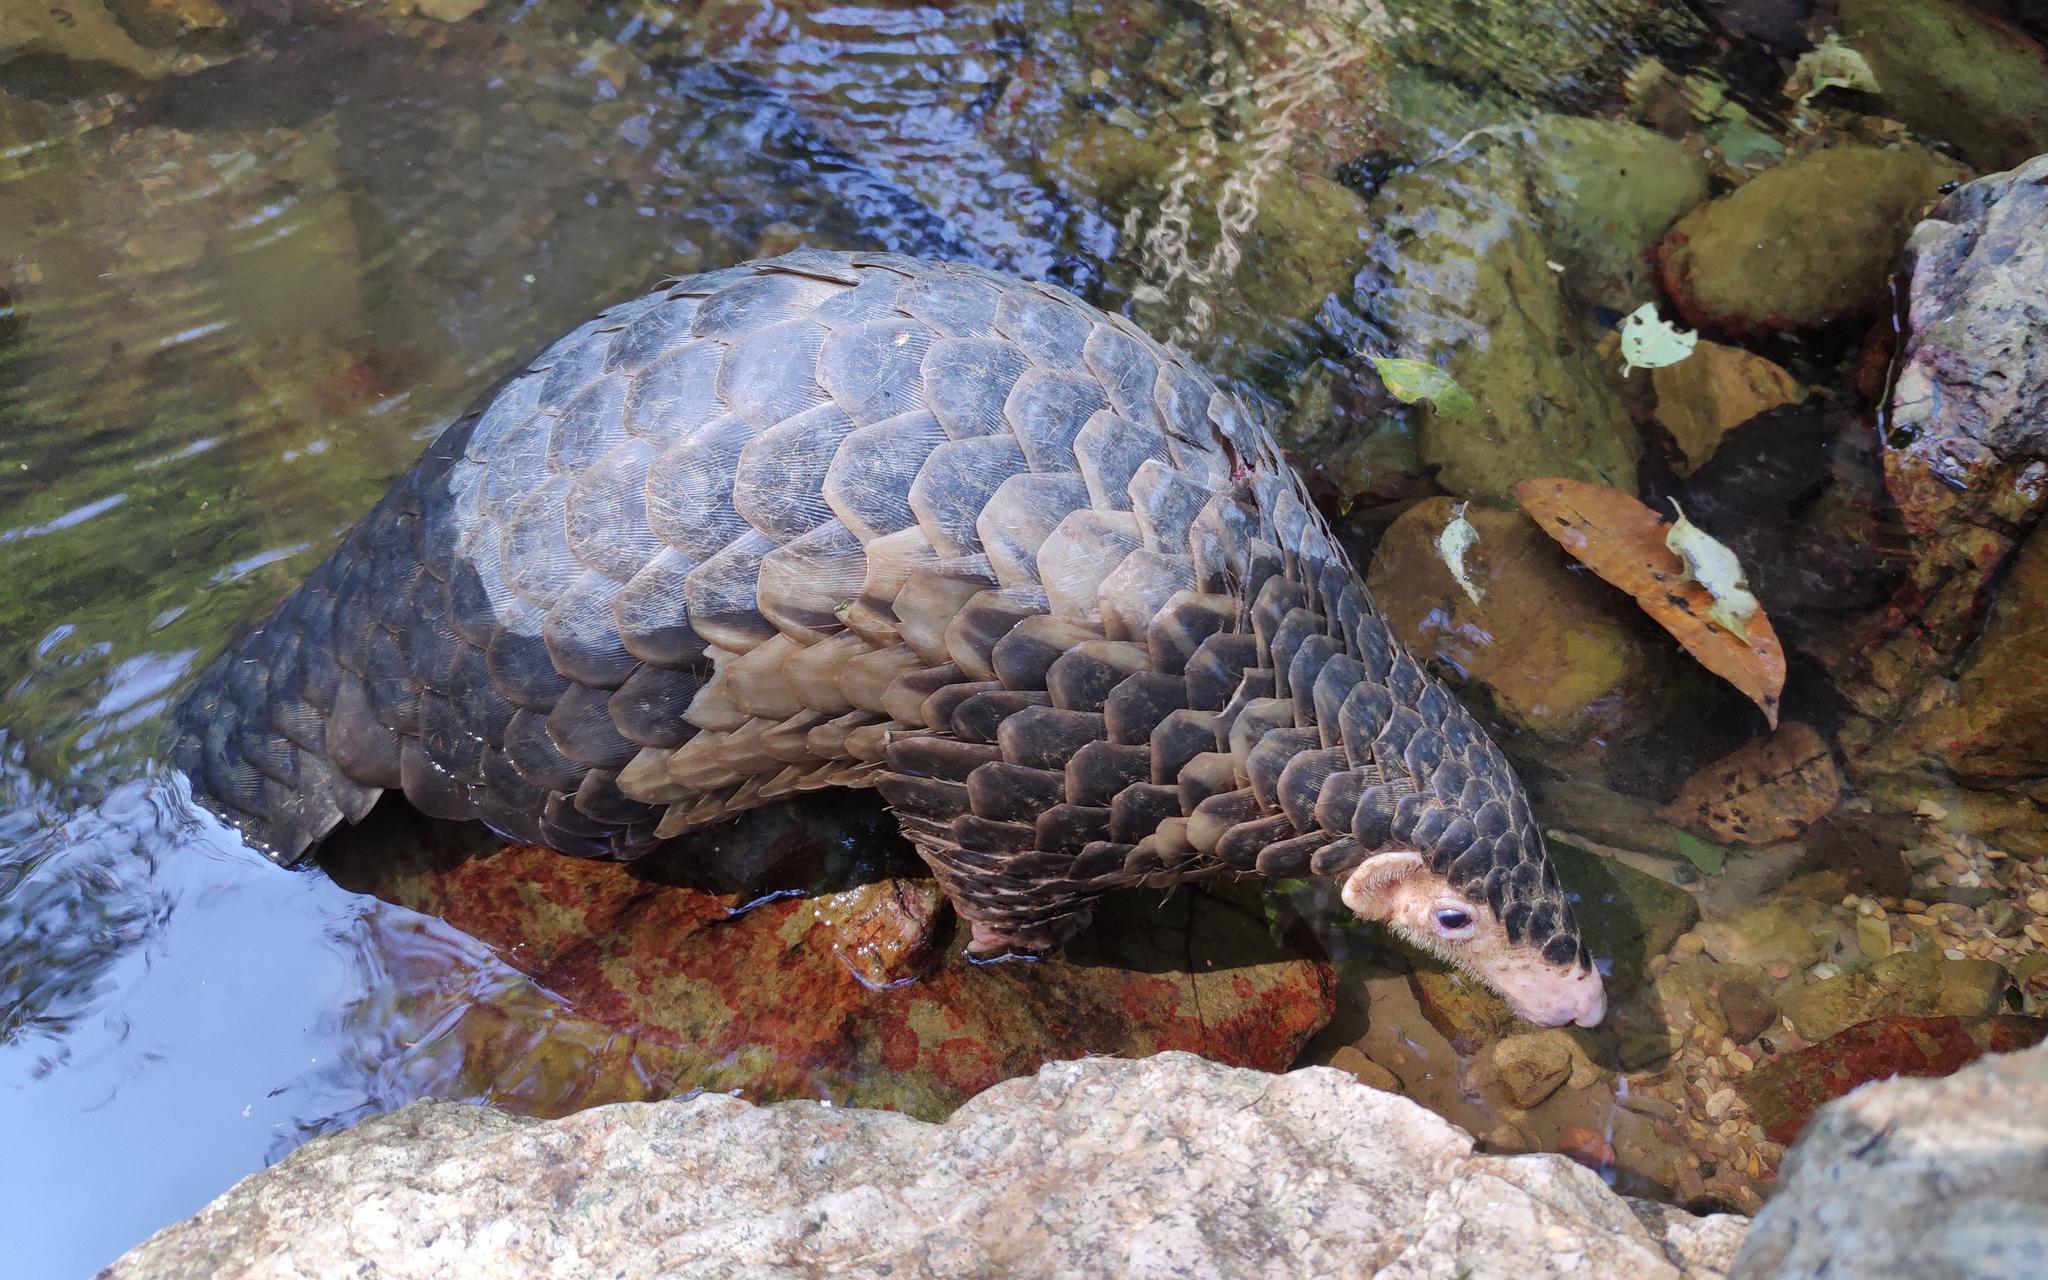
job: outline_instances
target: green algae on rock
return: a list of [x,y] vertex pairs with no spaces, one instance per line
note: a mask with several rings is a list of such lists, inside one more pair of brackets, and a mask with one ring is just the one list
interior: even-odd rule
[[1886,281],[1914,223],[1938,201],[1943,187],[1968,175],[1961,165],[1910,144],[1887,148],[1857,144],[1815,151],[1774,166],[1740,188],[1685,215],[1665,238],[1660,253],[1663,284],[1690,324],[1715,332],[1739,337],[1818,328],[1835,322],[1868,319],[1884,305]]
[[1845,37],[1875,71],[1885,109],[1916,129],[1950,143],[1974,165],[1987,171],[2013,166],[2048,149],[2048,51],[2017,28],[1976,5],[1955,0],[1842,0],[1839,19]]
[[1507,499],[1520,479],[1559,474],[1634,489],[1640,444],[1620,397],[1619,370],[1596,351],[1603,332],[1592,321],[1591,308],[1628,309],[1649,295],[1650,250],[1677,217],[1705,197],[1707,177],[1703,160],[1682,144],[1627,123],[1543,115],[1527,121],[1486,126],[1439,158],[1387,181],[1374,196],[1370,213],[1371,264],[1360,280],[1359,305],[1386,329],[1403,355],[1445,361],[1447,371],[1477,403],[1478,419],[1431,410],[1422,415],[1421,452],[1446,489],[1470,497]]
[[1537,475],[1565,475],[1633,489],[1640,443],[1619,398],[1618,377],[1594,352],[1598,338],[1549,265],[1555,254],[1545,240],[1542,208],[1531,191],[1530,160],[1517,142],[1403,173],[1383,184],[1370,205],[1370,267],[1359,279],[1359,304],[1393,336],[1402,354],[1426,359],[1445,352],[1450,374],[1479,405],[1476,422],[1425,412],[1419,444],[1424,462],[1440,467],[1439,484],[1462,496],[1505,499],[1519,481]]
[[1820,921],[1820,908],[1816,903],[1798,898],[1764,903],[1732,917],[1704,922],[1697,929],[1707,953],[1717,960],[1731,964],[1798,969],[1821,960],[1824,948],[1814,937],[1814,928]]
[[1952,960],[1930,952],[1905,951],[1880,958],[1866,967],[1797,988],[1780,997],[1777,1005],[1807,1041],[1824,1041],[1855,1024],[1875,1018],[1897,1016],[1927,1017],[1946,1016],[1982,1017],[2000,1013],[2009,979],[2002,967],[1988,960]]
[[[1139,323],[1220,361],[1227,372],[1235,361],[1255,359],[1274,333],[1310,320],[1328,297],[1345,294],[1365,254],[1361,231],[1368,218],[1363,198],[1335,181],[1263,155],[1257,147],[1232,144],[1202,155],[1183,173],[1174,172],[1177,152],[1129,125],[1096,120],[1052,144],[1040,159],[1041,169],[1102,206],[1106,214],[1155,210],[1162,200],[1182,201],[1174,226],[1138,232],[1124,256],[1139,277],[1126,283]],[[1199,325],[1189,324],[1189,288],[1212,292],[1227,284],[1237,303]],[[1234,221],[1226,253],[1219,203],[1235,200],[1228,214]]]

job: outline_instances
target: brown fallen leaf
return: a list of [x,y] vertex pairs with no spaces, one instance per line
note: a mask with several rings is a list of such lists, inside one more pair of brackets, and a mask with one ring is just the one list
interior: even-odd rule
[[1516,489],[1523,510],[1553,539],[1600,577],[1636,597],[1637,603],[1706,668],[1733,685],[1759,706],[1773,729],[1777,726],[1779,701],[1786,673],[1784,652],[1768,619],[1760,612],[1748,619],[1746,638],[1711,618],[1715,599],[1705,588],[1687,578],[1683,561],[1665,545],[1671,524],[1631,495],[1607,486],[1563,478],[1524,480]]
[[1659,816],[1721,843],[1768,844],[1792,838],[1833,811],[1841,799],[1842,781],[1827,743],[1809,725],[1789,721],[1770,735],[1754,740],[1696,773]]

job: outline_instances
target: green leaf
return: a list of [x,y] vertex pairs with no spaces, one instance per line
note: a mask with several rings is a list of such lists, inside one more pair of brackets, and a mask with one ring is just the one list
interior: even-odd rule
[[1402,402],[1410,404],[1426,399],[1441,416],[1457,419],[1476,417],[1477,403],[1449,374],[1429,362],[1403,358],[1373,356],[1372,362],[1389,393]]
[[1782,143],[1757,128],[1747,120],[1728,119],[1705,129],[1705,135],[1720,152],[1725,162],[1736,169],[1747,167],[1754,161],[1763,164],[1773,163],[1784,157],[1786,150]]
[[1455,581],[1475,605],[1483,602],[1484,591],[1469,578],[1464,556],[1478,540],[1478,531],[1466,518],[1467,504],[1460,503],[1454,510],[1451,519],[1447,522],[1436,543],[1438,554],[1450,571]]
[[1705,840],[1681,829],[1673,828],[1674,841],[1679,852],[1704,875],[1716,875],[1725,863],[1728,853],[1725,847]]
[[1830,33],[1820,45],[1801,55],[1784,89],[1788,96],[1795,95],[1798,104],[1803,107],[1816,95],[1829,88],[1843,88],[1874,94],[1881,92],[1877,79],[1865,58],[1856,49],[1841,42],[1837,35]]
[[1681,331],[1659,317],[1654,303],[1646,303],[1625,318],[1621,327],[1621,352],[1625,363],[1624,374],[1639,368],[1651,369],[1673,365],[1689,357],[1697,347],[1697,332]]

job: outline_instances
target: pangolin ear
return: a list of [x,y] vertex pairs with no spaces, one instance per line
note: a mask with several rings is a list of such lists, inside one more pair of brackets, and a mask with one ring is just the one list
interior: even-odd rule
[[1386,920],[1392,916],[1392,890],[1404,879],[1423,870],[1426,864],[1420,854],[1410,851],[1393,851],[1374,855],[1356,868],[1347,879],[1341,891],[1342,902],[1363,920]]

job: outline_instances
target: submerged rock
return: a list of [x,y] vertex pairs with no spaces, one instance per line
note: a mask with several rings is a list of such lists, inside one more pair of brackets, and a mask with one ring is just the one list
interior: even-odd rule
[[1782,1167],[1776,1193],[1758,1215],[1732,1271],[1737,1280],[1820,1280],[1821,1276],[2018,1277],[2038,1274],[2048,1244],[2048,1132],[2048,1049],[2033,1049],[1983,1061],[1940,1081],[1892,1080],[1867,1087],[1823,1108]]
[[1779,1007],[1801,1036],[1812,1042],[1829,1039],[1859,1022],[1890,1016],[1933,1017],[1944,1016],[1987,1017],[2000,1011],[2008,979],[2002,967],[1988,960],[1950,960],[1927,952],[1908,952],[1888,955],[1865,968],[1789,991],[1778,1000]]
[[1674,468],[1680,476],[1690,475],[1710,459],[1727,433],[1764,413],[1805,400],[1806,390],[1794,377],[1772,361],[1742,349],[1702,340],[1687,359],[1652,370],[1656,420],[1670,432],[1682,456]]
[[1399,637],[1417,657],[1440,664],[1484,692],[1496,710],[1517,726],[1564,745],[1599,737],[1623,738],[1649,727],[1665,646],[1628,599],[1586,574],[1574,572],[1565,554],[1522,513],[1472,505],[1464,514],[1478,536],[1462,557],[1466,576],[1481,596],[1476,602],[1456,581],[1437,546],[1457,503],[1436,497],[1409,508],[1387,529],[1370,564],[1367,584]]
[[[1138,278],[1119,282],[1134,299],[1134,320],[1203,356],[1225,373],[1243,373],[1237,362],[1257,359],[1274,344],[1275,336],[1312,318],[1328,297],[1346,293],[1365,253],[1360,230],[1368,221],[1365,201],[1351,189],[1320,175],[1299,170],[1257,147],[1233,143],[1210,150],[1179,148],[1118,123],[1098,121],[1052,143],[1038,161],[1046,173],[1108,214],[1124,209],[1130,241],[1121,255]],[[1226,311],[1212,309],[1211,297],[1226,292],[1233,303]]]
[[1866,1083],[1896,1077],[1947,1077],[1987,1053],[2003,1053],[2036,1045],[2048,1032],[2048,1020],[2014,1015],[1983,1017],[1889,1017],[1858,1023],[1823,1042],[1780,1057],[1741,1077],[1735,1087],[1773,1140],[1790,1142],[1822,1105]]
[[1913,224],[1939,199],[1942,187],[1967,175],[1960,166],[1920,147],[1848,145],[1813,152],[1778,164],[1728,195],[1696,209],[1678,222],[1664,241],[1660,254],[1663,284],[1690,324],[1720,333],[1741,336],[1813,329],[1835,322],[1872,318],[1886,302],[1886,280]]
[[1512,1105],[1525,1109],[1540,1105],[1578,1075],[1588,1083],[1595,1069],[1568,1034],[1558,1029],[1512,1035],[1497,1043],[1487,1061],[1487,1075],[1496,1080]]
[[1958,777],[1995,784],[2033,781],[2048,777],[2048,666],[2041,658],[2048,650],[2048,540],[2038,530],[2021,546],[1981,632],[1954,680],[1940,680],[1923,697],[1921,709],[1904,725],[1902,735],[1882,744],[1891,752],[1918,749]]
[[0,66],[19,58],[48,59],[88,73],[108,71],[150,80],[165,75],[170,65],[160,52],[141,46],[100,0],[70,0],[62,4],[10,4],[0,9]]
[[1726,919],[1711,920],[1699,926],[1698,932],[1707,953],[1717,960],[1734,965],[1791,968],[1801,968],[1821,960],[1824,947],[1812,934],[1820,919],[1820,907],[1814,902],[1794,899],[1766,903]]
[[[1207,893],[1129,894],[1107,902],[1096,923],[1058,959],[977,967],[961,958],[965,941],[941,919],[935,885],[877,857],[864,805],[843,799],[760,810],[657,861],[621,863],[575,859],[542,849],[509,846],[479,857],[421,840],[414,857],[394,857],[388,833],[350,842],[327,862],[343,883],[443,919],[499,949],[508,963],[566,1001],[570,1013],[618,1032],[620,1044],[680,1088],[730,1089],[759,1100],[814,1096],[938,1117],[994,1083],[1078,1052],[1137,1056],[1169,1049],[1194,1050],[1235,1065],[1284,1069],[1333,1012],[1335,982],[1327,965],[1289,955],[1269,941],[1263,918]],[[715,865],[741,881],[706,883],[697,870]],[[832,869],[850,846],[857,865]],[[466,836],[434,827],[453,843]]]
[[2048,54],[2039,43],[1978,5],[1956,0],[1842,0],[1839,16],[1842,35],[1866,60],[1876,77],[1885,110],[1916,129],[1949,142],[1973,164],[1987,171],[2016,165],[2048,148]]
[[1628,123],[1541,115],[1526,122],[1484,125],[1437,158],[1386,182],[1374,196],[1368,220],[1370,263],[1358,282],[1358,306],[1382,328],[1396,355],[1441,361],[1477,405],[1472,417],[1420,409],[1419,453],[1445,488],[1469,496],[1510,501],[1514,484],[1536,476],[1565,475],[1633,489],[1640,444],[1620,397],[1619,363],[1600,355],[1596,309],[1628,310],[1652,296],[1653,246],[1675,219],[1707,194],[1704,160],[1681,144]]
[[1499,84],[1518,95],[1537,101],[1576,101],[1601,96],[1645,49],[1689,47],[1706,35],[1704,25],[1685,8],[1651,0],[1485,0],[1449,6],[1432,0],[1386,0],[1385,10],[1395,22],[1394,46],[1403,56],[1474,84]]
[[1319,1067],[1274,1077],[1174,1054],[1143,1061],[1062,1062],[988,1092],[942,1124],[801,1102],[761,1108],[719,1094],[605,1108],[540,1123],[453,1103],[423,1103],[313,1142],[137,1248],[104,1273],[108,1280],[373,1272],[387,1280],[455,1274],[474,1280],[545,1274],[570,1257],[583,1275],[781,1277],[855,1272],[897,1277],[1375,1275],[1385,1280],[1434,1280],[1452,1274],[1532,1280],[1721,1280],[1746,1226],[1734,1215],[1694,1216],[1617,1197],[1596,1174],[1560,1156],[1480,1156],[1471,1136],[1412,1102]]
[[1770,987],[1769,975],[1759,966],[1691,960],[1668,966],[1655,980],[1642,999],[1617,1010],[1613,1019],[1620,1062],[1625,1069],[1640,1070],[1656,1066],[1678,1053],[1691,1029],[1698,1026],[1745,1044],[1777,1020],[1777,1012],[1765,993]]
[[[1602,358],[1587,299],[1607,303],[1632,288],[1635,260],[1704,183],[1692,157],[1633,125],[1550,119],[1493,128],[1466,143],[1470,153],[1424,165],[1385,182],[1371,202],[1370,266],[1359,276],[1359,306],[1391,336],[1396,355],[1439,359],[1478,406],[1474,417],[1425,412],[1420,440],[1422,459],[1440,468],[1439,484],[1460,495],[1510,501],[1515,483],[1538,476],[1566,476],[1634,491],[1640,444],[1620,397],[1619,364]],[[1573,293],[1576,278],[1583,278],[1587,295]]]

